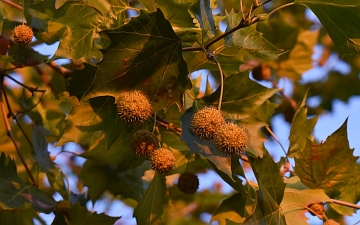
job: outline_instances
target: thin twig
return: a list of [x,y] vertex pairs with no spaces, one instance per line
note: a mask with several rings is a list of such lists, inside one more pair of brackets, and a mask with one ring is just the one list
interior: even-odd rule
[[26,113],[30,111],[36,107],[41,101],[44,95],[44,92],[41,92],[41,95],[37,103],[35,104],[31,107],[22,111],[18,111],[15,115],[15,117],[21,113]]
[[18,122],[17,114],[16,116],[12,109],[5,90],[3,92],[5,98],[6,104],[8,108],[8,117],[10,116],[15,120],[17,125],[20,129],[23,134],[30,145],[32,148],[32,143],[30,139],[23,128],[22,127],[19,121]]
[[20,10],[23,10],[23,7],[9,0],[2,0],[2,2],[6,3]]
[[340,205],[345,206],[356,209],[360,209],[360,205],[358,205],[346,202],[339,200],[334,199],[330,199],[332,203],[334,203]]
[[5,74],[5,76],[21,86],[22,86],[26,89],[32,93],[37,92],[46,92],[46,90],[39,90],[36,86],[36,88],[28,86],[18,81],[9,75],[7,74]]
[[[4,104],[2,95],[1,93],[0,95],[0,102],[1,108],[7,131],[7,134],[11,139],[16,149],[18,155],[21,161],[24,166],[29,177],[30,178],[33,185],[33,186],[37,186],[35,179],[32,174],[26,162],[25,161],[24,157],[23,157],[15,138],[12,132],[11,127],[8,120],[6,116],[5,104]],[[1,86],[0,90],[3,90],[4,90],[1,82]],[[3,92],[1,91],[0,91],[0,93]]]
[[275,9],[266,15],[269,17],[274,13],[279,10],[292,5],[296,5],[295,4],[294,2],[290,2],[292,3],[288,3],[281,6]]
[[66,77],[70,74],[72,73],[72,71],[67,69],[67,68],[61,66],[55,62],[53,61],[46,63],[48,66],[52,67],[52,68],[63,76]]
[[[282,88],[280,88],[279,93],[289,102],[292,108],[296,111],[297,107],[297,102],[296,104],[295,100],[290,97],[286,95],[285,94]],[[279,89],[279,88],[277,84],[277,83],[272,80],[271,81],[271,82],[274,88],[275,88]]]
[[279,140],[269,127],[269,126],[264,127],[266,128],[266,129],[271,135],[280,146],[282,149],[286,157],[287,160],[287,156],[286,156],[287,154],[285,149]]
[[219,102],[218,109],[220,112],[221,108],[222,101],[224,89],[224,77],[222,69],[219,62],[216,60],[215,55],[212,60],[215,62],[219,70],[220,74],[221,81],[220,86],[220,93]]

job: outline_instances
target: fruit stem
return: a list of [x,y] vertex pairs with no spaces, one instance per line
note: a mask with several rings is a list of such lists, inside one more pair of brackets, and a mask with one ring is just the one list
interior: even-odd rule
[[152,132],[154,135],[156,128],[157,118],[157,114],[155,111],[153,118],[154,123],[153,124],[153,128]]
[[275,8],[274,10],[267,14],[268,19],[273,13],[274,13],[279,10],[292,5],[296,5],[295,4],[294,2],[289,2],[291,3],[288,3],[278,7],[279,8]]
[[220,73],[221,82],[220,87],[220,93],[219,102],[218,109],[220,112],[221,108],[222,101],[224,89],[224,77],[222,69],[219,62],[217,61],[215,57],[214,56],[212,60],[216,63]]
[[264,127],[266,128],[266,129],[271,135],[280,146],[283,151],[285,155],[287,163],[289,161],[287,155],[287,153],[285,149],[279,140],[269,127],[269,126]]

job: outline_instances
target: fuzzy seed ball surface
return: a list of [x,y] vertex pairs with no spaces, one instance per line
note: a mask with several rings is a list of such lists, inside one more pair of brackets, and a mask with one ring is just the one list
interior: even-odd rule
[[161,148],[156,150],[155,150],[150,157],[150,160],[153,171],[154,170],[157,172],[162,173],[166,173],[168,172],[175,167],[175,157],[171,151],[171,150],[165,148]]
[[199,184],[199,180],[197,175],[193,173],[187,172],[183,174],[182,174],[179,176],[178,185],[179,190],[186,194],[193,194],[198,190]]
[[322,202],[318,203],[314,203],[307,206],[313,211],[307,210],[309,211],[311,215],[316,216],[320,219],[322,220],[326,218],[326,208],[325,208],[323,203]]
[[322,224],[325,225],[339,225],[341,224],[331,219],[329,220],[328,220],[324,223]]
[[152,133],[146,130],[138,130],[138,131],[134,133],[131,139],[131,144],[136,154],[140,156],[147,157],[153,153],[155,149],[159,148],[158,141],[155,135]]
[[23,25],[16,26],[13,30],[13,33],[14,41],[18,44],[22,46],[27,46],[31,43],[33,36],[33,32],[31,28],[31,27],[28,26],[23,24]]
[[126,122],[131,124],[136,125],[140,124],[144,122],[151,116],[152,112],[152,108],[149,100],[147,96],[140,91],[136,90],[132,91],[127,91],[122,93],[120,97],[117,101],[117,108],[118,116]]
[[248,136],[245,130],[237,125],[232,123],[228,123],[226,124],[221,126],[218,131],[214,139],[214,142],[218,149],[222,152],[229,156],[238,155],[245,152],[248,144]]
[[220,111],[213,107],[203,107],[205,108],[199,110],[194,114],[192,119],[191,122],[191,129],[194,135],[201,139],[202,140],[211,140],[214,138],[215,134],[220,126],[225,124],[226,122]]

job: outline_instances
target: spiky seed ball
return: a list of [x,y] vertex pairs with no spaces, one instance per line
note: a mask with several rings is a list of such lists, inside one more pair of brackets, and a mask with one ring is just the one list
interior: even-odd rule
[[215,107],[209,106],[210,107],[205,107],[197,111],[193,116],[191,122],[191,129],[194,135],[201,139],[202,140],[211,140],[214,138],[215,134],[220,126],[225,124],[226,122],[224,117],[222,116],[221,111],[217,110]]
[[328,220],[324,223],[322,224],[325,225],[339,225],[341,224],[331,219],[329,220]]
[[23,25],[16,26],[13,30],[13,35],[14,41],[18,44],[22,46],[28,46],[31,42],[33,37],[33,33],[32,28],[26,25],[22,24]]
[[199,180],[196,174],[190,172],[186,172],[186,173],[180,175],[178,181],[178,186],[179,190],[186,194],[193,194],[198,190],[199,184]]
[[175,167],[175,157],[171,151],[171,150],[165,148],[161,148],[156,150],[155,150],[150,157],[150,160],[153,171],[154,170],[157,172],[162,173],[166,173],[168,172]]
[[308,210],[309,211],[311,215],[316,216],[320,219],[322,220],[326,218],[326,208],[324,207],[324,203],[320,202],[321,203],[314,203],[307,206],[307,207],[311,209],[311,210],[312,211]]
[[248,136],[245,130],[237,125],[232,123],[227,123],[219,127],[219,128],[217,133],[213,140],[218,149],[222,152],[229,156],[238,155],[239,155],[244,152],[245,152],[248,144]]
[[131,139],[131,144],[137,155],[141,156],[146,157],[152,154],[155,149],[159,148],[158,140],[154,134],[146,130],[138,130],[138,131],[134,133]]
[[138,90],[134,90],[132,91],[128,91],[122,92],[119,98],[116,103],[117,104],[117,108],[118,116],[126,122],[131,124],[136,125],[140,124],[144,122],[151,116],[152,112],[152,108],[149,101],[148,97],[140,91]]

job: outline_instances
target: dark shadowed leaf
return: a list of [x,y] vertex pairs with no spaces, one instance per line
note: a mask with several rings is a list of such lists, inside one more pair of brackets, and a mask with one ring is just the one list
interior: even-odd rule
[[43,172],[47,174],[48,181],[54,190],[59,192],[64,199],[69,199],[68,193],[63,177],[61,170],[57,167],[55,163],[50,160],[50,155],[48,151],[48,145],[45,134],[46,132],[45,128],[41,125],[35,124],[32,134],[33,154],[36,161],[39,167],[39,172]]
[[210,0],[197,0],[190,8],[190,12],[193,14],[196,19],[198,24],[202,31],[202,41],[203,43],[212,38],[215,36],[215,21],[213,17],[212,10],[213,10],[210,5]]
[[136,207],[135,207],[133,216],[136,218],[138,224],[155,224],[159,222],[163,213],[163,207],[168,203],[168,197],[166,193],[167,190],[166,185],[166,180],[163,174],[156,173],[148,188],[145,192],[142,198]]
[[102,130],[105,134],[106,142],[106,147],[110,148],[119,136],[123,135],[125,131],[125,124],[118,116],[116,110],[116,106],[114,103],[114,98],[110,97],[101,97],[90,99],[89,101],[79,102],[75,96],[69,96],[69,93],[65,92],[61,94],[60,99],[71,104],[72,108],[66,119],[67,123],[64,133],[57,144],[58,147],[68,142],[73,142],[78,143],[87,137],[91,136],[93,132]]
[[295,156],[304,149],[306,144],[307,138],[310,138],[318,118],[317,116],[313,118],[309,119],[307,119],[307,108],[305,104],[306,104],[307,93],[306,93],[295,114],[292,122],[291,127],[289,138],[290,143],[289,146],[288,155],[289,157],[293,157]]
[[72,74],[71,75],[75,77],[69,80],[69,84],[66,89],[70,94],[71,96],[75,96],[79,99],[81,99],[86,91],[88,90],[92,83],[94,79],[96,72],[98,68],[95,66],[85,63],[84,64],[85,68],[82,70],[74,70]]
[[39,222],[40,224],[45,225],[46,225],[46,222],[42,219],[40,217],[37,212],[32,209],[24,209],[8,210],[4,210],[0,209],[0,224],[5,224],[3,225],[12,224],[30,225],[34,225],[34,220]]
[[138,17],[132,18],[130,22],[117,30],[106,32],[111,40],[111,44],[105,52],[102,62],[98,64],[99,68],[93,83],[81,101],[100,96],[112,96],[118,99],[121,92],[127,89],[135,89],[140,90],[149,97],[154,111],[161,109],[167,109],[171,104],[176,103],[181,110],[182,104],[182,97],[185,90],[191,87],[186,63],[182,57],[181,41],[173,31],[168,21],[166,21],[160,10],[154,13],[148,13],[142,10]]
[[295,3],[303,5],[311,9],[319,19],[323,26],[325,27],[331,38],[337,47],[337,49],[341,57],[347,54],[359,54],[360,50],[360,30],[358,29],[360,18],[359,9],[360,11],[360,2],[356,0],[350,0],[346,1],[340,0],[296,0]]
[[122,217],[111,217],[103,213],[99,214],[95,213],[91,213],[86,209],[88,208],[81,206],[79,203],[72,206],[69,211],[70,217],[71,219],[68,224],[71,225],[86,225],[90,224],[95,225],[111,225],[115,224],[116,221]]
[[31,185],[26,184],[18,175],[16,166],[15,161],[8,156],[2,152],[0,158],[0,194],[1,192],[0,199],[1,207],[6,209],[21,208],[32,208],[36,211],[44,212],[48,213],[52,212],[56,204],[56,202],[51,195]]
[[141,177],[144,175],[144,171],[150,167],[146,162],[140,166],[136,165],[138,167],[129,167],[125,170],[121,171],[117,167],[105,165],[99,165],[96,161],[92,160],[87,160],[83,167],[81,171],[80,177],[84,180],[84,184],[90,189],[88,193],[93,203],[100,198],[105,191],[109,191],[111,193],[115,196],[120,195],[124,198],[130,198],[139,201],[143,193],[142,181]]

